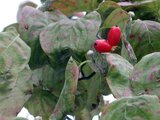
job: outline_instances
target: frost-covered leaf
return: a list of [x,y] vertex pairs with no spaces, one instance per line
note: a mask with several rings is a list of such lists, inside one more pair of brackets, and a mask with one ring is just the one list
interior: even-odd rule
[[20,37],[18,33],[14,27],[8,27],[5,32],[1,32],[0,35],[0,76],[1,74],[12,73],[17,73],[24,69],[25,66],[27,65],[30,58],[30,49],[27,45]]
[[40,45],[39,39],[39,35],[42,30],[48,25],[51,23],[55,22],[61,19],[65,19],[66,17],[59,11],[47,12],[43,12],[35,8],[28,6],[27,6],[22,9],[22,11],[18,14],[22,14],[17,16],[19,16],[18,20],[19,26],[19,31],[22,39],[30,46],[32,51],[31,56],[31,58],[29,64],[31,68],[35,68],[40,67],[48,62],[47,59],[47,57],[43,51]]
[[10,120],[16,116],[20,111],[23,107],[25,103],[31,95],[32,87],[32,81],[30,80],[31,74],[31,72],[29,68],[27,66],[25,69],[18,73],[13,75],[10,73],[6,73],[2,75],[1,73],[0,78],[0,120]]
[[154,52],[156,53],[152,53],[145,56],[133,67],[130,63],[120,56],[115,54],[107,54],[107,63],[108,63],[110,67],[108,72],[107,75],[107,80],[108,84],[111,89],[112,92],[115,97],[119,97],[132,95],[132,93],[135,95],[148,94],[160,96],[159,92],[160,84],[159,86],[160,76],[160,63],[159,58],[160,60],[160,53],[158,52]]
[[159,100],[157,96],[145,95],[141,96],[128,97],[122,98],[113,102],[105,107],[105,108],[102,112],[101,120],[159,120],[160,116],[159,112],[160,108],[160,105]]
[[127,38],[128,36],[128,40],[132,46],[136,55],[138,60],[140,60],[143,56],[148,54],[154,52],[160,51],[160,23],[152,21],[146,20],[145,21],[139,20],[135,20],[137,21],[133,21],[132,25],[131,23],[130,33],[128,33]]
[[130,84],[129,77],[132,72],[134,68],[128,61],[119,55],[118,54],[114,54],[108,53],[106,56],[107,62],[109,66],[109,68],[106,79],[107,79],[107,82],[114,96],[117,98],[125,96],[132,96],[132,92],[130,88]]
[[154,52],[156,53],[152,53],[145,56],[135,65],[135,68],[131,76],[130,77],[131,84],[131,88],[133,92],[136,95],[145,94],[158,95],[156,96],[160,97],[160,91],[159,93],[160,87],[160,52]]
[[78,67],[74,59],[71,57],[68,62],[65,73],[65,81],[64,86],[61,93],[58,101],[55,107],[51,116],[50,115],[50,120],[56,120],[63,119],[66,115],[71,113],[72,115],[75,109],[75,93],[76,95],[78,81],[79,71]]
[[87,52],[92,46],[96,38],[96,34],[95,34],[98,30],[101,22],[100,15],[96,12],[95,11],[88,14],[83,18],[76,20],[64,19],[59,21],[55,23],[50,24],[46,29],[41,32],[40,37],[40,43],[45,53],[49,56],[50,62],[52,65],[52,66],[60,68],[59,66],[66,66],[66,64],[70,56],[72,55],[74,59],[79,59],[79,56],[81,56]]

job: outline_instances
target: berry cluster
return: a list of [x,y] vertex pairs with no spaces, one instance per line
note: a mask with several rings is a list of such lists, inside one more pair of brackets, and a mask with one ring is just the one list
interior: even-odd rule
[[113,26],[109,31],[108,35],[108,39],[107,40],[103,39],[97,39],[94,44],[94,47],[96,51],[101,53],[110,52],[114,50],[120,41],[121,37],[121,31],[120,27],[116,26]]

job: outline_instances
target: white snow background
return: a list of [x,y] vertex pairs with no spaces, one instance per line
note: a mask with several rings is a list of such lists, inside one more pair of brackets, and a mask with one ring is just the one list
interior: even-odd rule
[[[0,17],[1,15],[0,22],[0,31],[2,31],[4,27],[5,27],[13,23],[16,23],[16,17],[19,4],[27,0],[2,0],[0,3],[1,3],[0,6]],[[23,108],[19,114],[16,116],[21,117],[23,117],[28,119],[29,120],[40,120],[40,117],[36,117],[32,116],[26,108]],[[105,101],[110,103],[114,101],[115,99],[111,93],[110,95],[106,96],[104,96],[104,101]],[[29,0],[32,1],[38,5],[38,6],[41,5],[40,0]],[[98,120],[98,115],[96,116],[94,116],[92,120]],[[71,116],[69,116],[73,119],[75,119]],[[101,114],[100,112],[99,116]]]

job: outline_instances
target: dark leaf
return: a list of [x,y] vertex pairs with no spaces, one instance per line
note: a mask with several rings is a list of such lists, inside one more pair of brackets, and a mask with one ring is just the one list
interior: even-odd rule
[[69,114],[73,114],[73,113],[75,109],[75,93],[76,95],[78,81],[79,71],[78,67],[74,59],[71,57],[68,62],[65,73],[65,81],[64,86],[62,90],[58,101],[55,107],[51,116],[50,117],[51,120],[56,120],[63,119],[65,115]]
[[36,89],[36,86],[33,90],[32,96],[31,97],[27,102],[25,105],[25,106],[29,111],[32,115],[37,116],[43,116],[41,117],[45,120],[48,120],[58,100],[58,98],[54,96],[51,92],[46,90],[42,90],[42,89],[37,87]]

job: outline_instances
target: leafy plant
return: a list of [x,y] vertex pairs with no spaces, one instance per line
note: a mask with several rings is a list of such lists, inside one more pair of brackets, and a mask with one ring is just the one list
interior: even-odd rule
[[[101,113],[100,120],[122,120],[126,119],[141,120],[159,120],[160,105],[159,100],[160,96],[159,92],[160,88],[160,34],[159,11],[160,5],[158,0],[137,0],[122,2],[118,0],[107,1],[97,0],[40,0],[43,4],[39,8],[35,8],[36,4],[26,3],[19,8],[17,15],[17,23],[7,26],[0,34],[0,120],[25,120],[25,118],[16,118],[17,114],[24,105],[34,116],[42,116],[43,120],[59,120],[66,119],[68,114],[74,116],[77,120],[81,119],[90,120],[95,115]],[[117,30],[121,31],[117,38],[116,48],[113,52],[111,50],[100,53],[105,47],[104,43],[107,43],[108,32],[114,26],[119,26]],[[103,104],[102,95],[107,95],[112,93],[117,100],[110,104]],[[100,47],[98,52],[94,44],[96,41],[100,42],[104,48]],[[131,10],[136,13],[134,18],[127,12]],[[111,33],[109,39],[110,44],[115,42]],[[79,19],[71,19],[73,15],[77,15]],[[79,15],[75,12],[83,12],[84,11],[87,13]],[[146,13],[154,13],[150,18]],[[118,45],[119,39],[121,33],[121,40]]]

